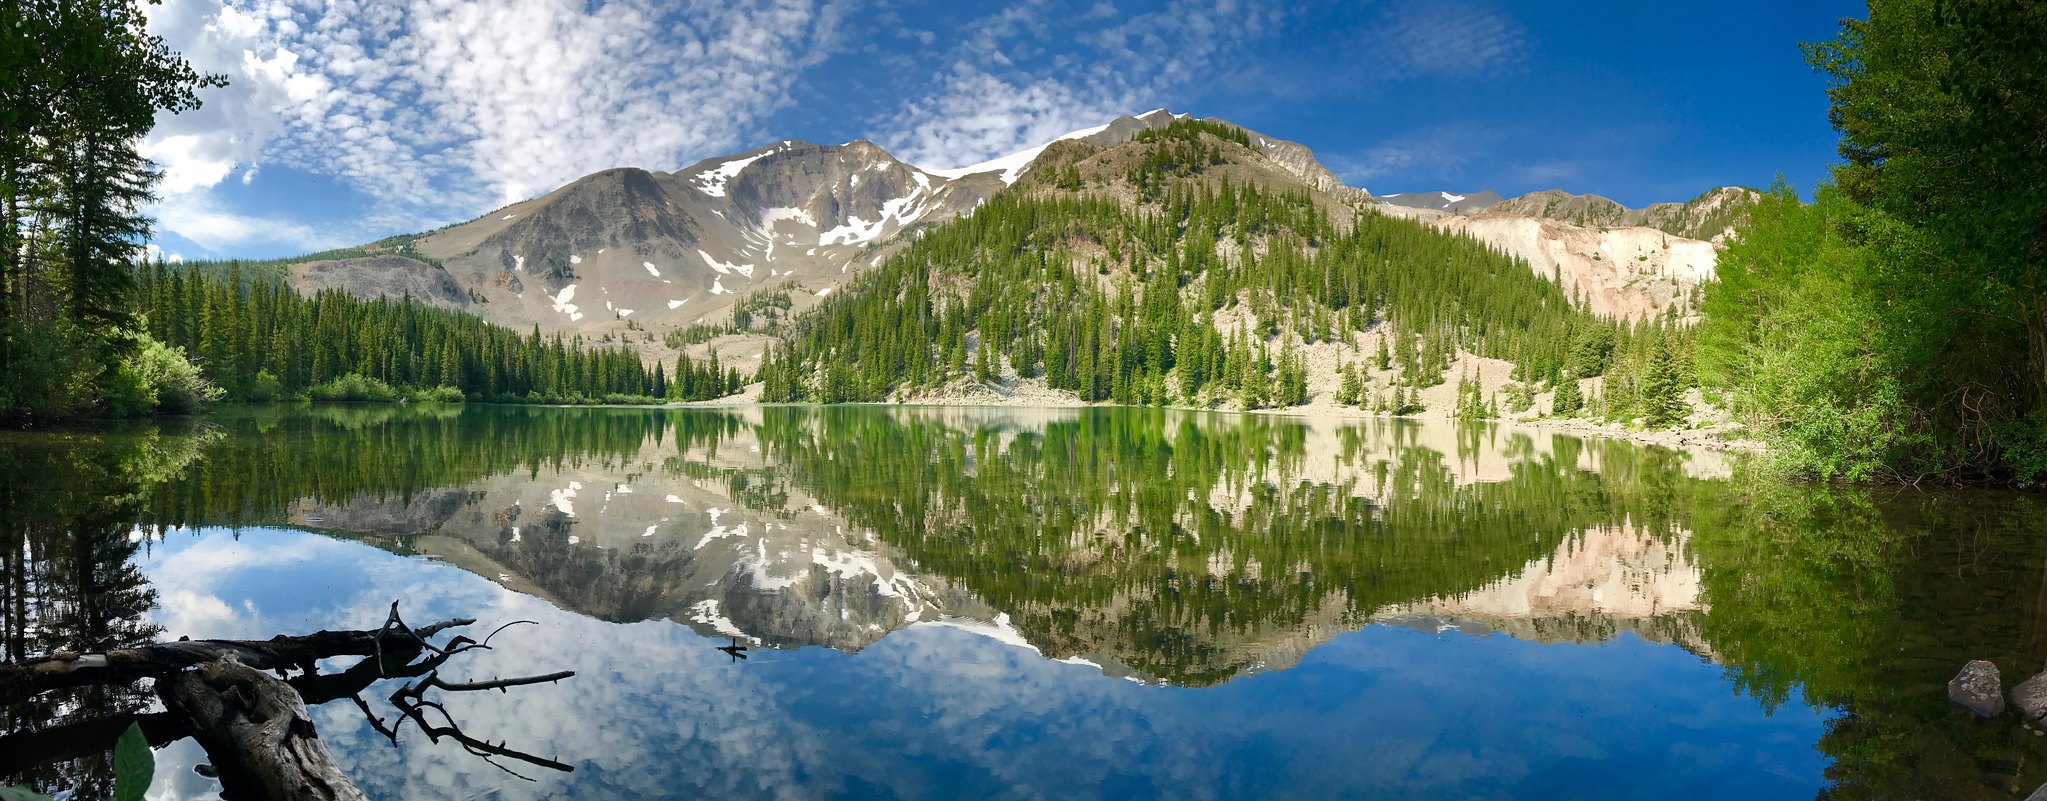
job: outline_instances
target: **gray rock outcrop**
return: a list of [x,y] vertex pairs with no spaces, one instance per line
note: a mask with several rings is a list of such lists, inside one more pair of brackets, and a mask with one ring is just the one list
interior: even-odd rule
[[2011,690],[2010,701],[2027,720],[2037,725],[2047,724],[2047,672],[2043,672],[2025,680]]
[[1948,684],[1948,696],[1954,702],[1983,717],[1996,717],[2004,711],[2005,706],[1999,669],[1992,663],[1984,660],[1975,660],[1966,664]]

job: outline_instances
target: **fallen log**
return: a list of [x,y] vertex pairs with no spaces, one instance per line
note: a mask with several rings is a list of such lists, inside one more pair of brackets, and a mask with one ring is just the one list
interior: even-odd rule
[[[337,768],[307,713],[307,705],[351,698],[377,730],[398,745],[397,724],[412,723],[435,742],[451,737],[469,752],[513,775],[520,775],[495,760],[501,756],[568,773],[574,767],[466,735],[438,702],[425,698],[429,689],[451,692],[497,690],[567,679],[574,671],[478,682],[443,682],[436,671],[452,657],[470,650],[489,649],[492,637],[523,620],[504,624],[480,642],[458,635],[438,647],[426,638],[475,621],[456,618],[413,630],[402,622],[395,601],[383,626],[373,631],[326,631],[267,640],[185,640],[93,654],[61,654],[0,666],[0,702],[58,689],[153,679],[167,712],[70,723],[50,729],[0,737],[0,764],[32,765],[106,750],[127,722],[138,722],[153,746],[191,735],[205,748],[222,783],[224,799],[362,799],[362,792]],[[369,707],[360,694],[381,679],[425,677],[391,695],[399,714],[388,727]],[[320,674],[316,669],[320,659],[347,656],[365,657],[338,673]],[[293,669],[300,673],[283,680],[265,671],[285,675]],[[438,714],[439,723],[426,718],[428,709]]]
[[318,736],[302,698],[286,682],[239,661],[235,654],[230,653],[161,682],[157,692],[169,711],[185,723],[212,760],[221,782],[223,799],[303,799],[307,801],[360,801],[367,797],[334,763],[332,755]]
[[387,651],[433,649],[424,639],[449,628],[473,624],[473,619],[453,619],[412,630],[400,624],[376,630],[319,631],[309,635],[276,637],[269,640],[183,640],[89,654],[63,652],[21,662],[0,665],[0,704],[14,703],[50,690],[105,684],[126,684],[146,678],[159,678],[231,655],[245,666],[262,670],[298,669],[310,673],[317,660],[345,656],[378,656]]

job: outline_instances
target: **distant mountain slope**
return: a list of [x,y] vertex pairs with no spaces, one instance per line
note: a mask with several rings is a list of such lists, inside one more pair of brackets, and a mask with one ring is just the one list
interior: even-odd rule
[[1652,228],[1690,239],[1710,240],[1724,235],[1746,208],[1760,197],[1755,190],[1739,187],[1718,187],[1683,203],[1657,203],[1641,209],[1630,209],[1612,200],[1592,194],[1573,195],[1560,190],[1549,190],[1527,194],[1491,205],[1484,210],[1489,213],[1550,219],[1586,227],[1641,227]]

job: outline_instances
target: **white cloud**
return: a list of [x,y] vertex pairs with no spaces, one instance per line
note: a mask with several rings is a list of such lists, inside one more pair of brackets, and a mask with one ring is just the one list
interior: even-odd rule
[[173,232],[215,253],[259,243],[305,252],[353,244],[364,239],[362,222],[351,220],[334,225],[318,225],[282,218],[242,214],[222,209],[211,192],[201,191],[169,196],[151,209],[161,228]]
[[[143,147],[166,171],[157,212],[164,226],[196,241],[234,239],[233,224],[208,209],[202,198],[239,169],[245,183],[255,182],[258,164],[288,167],[337,178],[378,203],[364,227],[386,223],[415,228],[542,192],[585,174],[615,166],[671,167],[742,143],[767,114],[785,105],[794,79],[831,49],[843,11],[838,0],[696,0],[678,5],[645,0],[405,0],[172,0],[150,8],[151,28],[202,70],[229,75],[230,87],[202,92],[203,109],[162,119]],[[178,227],[178,220],[210,226],[198,234]]]

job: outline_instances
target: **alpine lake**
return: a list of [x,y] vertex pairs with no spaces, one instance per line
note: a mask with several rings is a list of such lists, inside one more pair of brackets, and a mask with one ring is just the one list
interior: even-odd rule
[[[576,672],[564,681],[440,697],[461,731],[549,763],[477,756],[456,742],[402,729],[395,745],[348,699],[311,707],[321,741],[373,799],[561,798],[1260,799],[2017,798],[2047,781],[2047,741],[2012,712],[1983,720],[1947,700],[1946,682],[1971,658],[1995,662],[2009,687],[2047,664],[2047,497],[2007,492],[1845,489],[1754,480],[1734,457],[1495,426],[1388,420],[1335,421],[1155,410],[845,407],[561,408],[425,405],[235,407],[194,420],[0,433],[0,609],[6,659],[170,641],[378,628],[395,600],[408,623],[474,617],[463,632],[492,646],[455,655],[441,671],[452,680]],[[88,721],[145,717],[162,706],[143,685],[48,692],[0,710],[0,780],[68,798],[105,798],[114,782],[110,743],[79,739]],[[158,749],[151,799],[216,798],[205,752],[189,737]],[[399,677],[358,694],[386,724]]]

